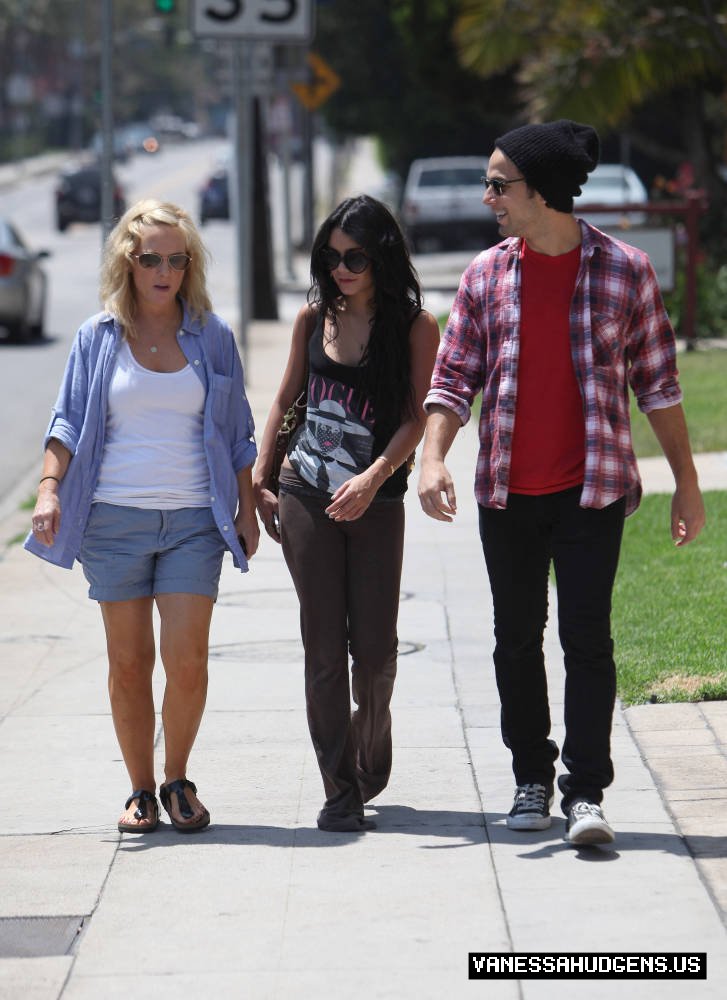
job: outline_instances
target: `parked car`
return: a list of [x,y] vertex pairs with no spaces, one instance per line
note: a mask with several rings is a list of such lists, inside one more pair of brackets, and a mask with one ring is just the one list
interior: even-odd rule
[[581,212],[581,205],[610,205],[643,204],[648,203],[648,193],[645,186],[632,168],[621,164],[599,164],[590,174],[587,181],[582,187],[582,194],[575,199],[575,212],[593,225],[603,228],[614,228],[624,224],[628,226],[643,225],[646,219],[646,213],[626,213],[622,215],[616,212]]
[[[63,233],[72,222],[96,222],[101,220],[101,166],[95,162],[69,167],[59,175],[56,190],[56,219],[57,229]],[[117,179],[113,176],[113,208],[114,218],[120,217],[125,210],[125,199]]]
[[161,113],[152,117],[149,124],[153,128],[155,136],[167,141],[182,141],[199,139],[202,130],[196,122],[186,120],[175,114],[167,114]]
[[482,201],[484,192],[482,178],[487,172],[488,158],[484,156],[462,156],[419,159],[412,162],[404,188],[401,212],[401,221],[407,233],[413,250],[460,249],[470,247],[485,248],[498,242],[500,238],[494,212]]
[[229,196],[229,175],[227,170],[219,167],[207,180],[200,191],[199,202],[199,213],[200,223],[203,224],[210,219],[229,219],[230,215]]
[[6,329],[11,340],[21,341],[43,337],[47,292],[47,277],[40,264],[41,260],[49,256],[48,250],[31,251],[11,221],[0,219],[0,325]]
[[[133,150],[126,136],[122,130],[116,128],[112,135],[112,153],[114,160],[120,163],[127,163]],[[101,133],[96,132],[89,143],[88,150],[93,156],[100,159],[103,152],[103,137]]]

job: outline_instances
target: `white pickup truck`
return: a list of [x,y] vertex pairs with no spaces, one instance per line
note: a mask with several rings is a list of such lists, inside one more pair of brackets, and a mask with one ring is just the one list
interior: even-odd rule
[[482,202],[484,191],[482,177],[487,173],[488,157],[463,156],[419,159],[411,163],[404,189],[400,217],[407,234],[413,251],[435,251],[447,249],[483,249],[495,244],[500,238],[494,212]]

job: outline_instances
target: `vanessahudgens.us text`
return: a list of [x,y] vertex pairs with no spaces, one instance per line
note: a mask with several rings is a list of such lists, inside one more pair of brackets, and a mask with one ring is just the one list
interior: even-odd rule
[[507,953],[469,952],[469,979],[527,979],[531,978],[570,979],[610,978],[615,979],[707,979],[707,953]]

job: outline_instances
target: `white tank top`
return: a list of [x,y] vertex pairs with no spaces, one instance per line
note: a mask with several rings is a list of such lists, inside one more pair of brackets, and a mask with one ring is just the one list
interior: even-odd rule
[[209,475],[203,444],[204,386],[189,364],[179,372],[159,373],[148,370],[138,363],[125,340],[119,351],[109,389],[105,444],[100,473],[93,500],[119,505],[153,509],[173,509],[210,506]]

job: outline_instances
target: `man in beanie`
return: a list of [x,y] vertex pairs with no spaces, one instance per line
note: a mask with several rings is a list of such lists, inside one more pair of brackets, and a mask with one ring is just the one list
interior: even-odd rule
[[550,827],[558,748],[550,736],[550,718],[543,650],[550,564],[554,566],[558,600],[558,624],[565,665],[565,737],[561,751],[565,771],[558,779],[567,840],[576,845],[610,843],[615,836],[602,811],[603,790],[613,781],[610,738],[616,684],[610,624],[611,597],[625,517],[638,507],[641,486],[630,434],[628,384],[647,416],[672,469],[676,484],[671,516],[671,535],[678,547],[692,541],[704,526],[705,516],[683,412],[675,362],[675,340],[648,257],[573,216],[573,199],[599,160],[599,140],[594,128],[568,120],[518,127],[499,138],[489,163],[483,200],[494,209],[504,241],[480,254],[465,271],[444,333],[425,407],[428,413],[418,492],[424,512],[439,521],[451,521],[456,512],[455,488],[444,461],[459,428],[469,419],[473,397],[483,390],[475,490],[479,506],[480,532],[493,597],[496,677],[500,697],[502,738],[512,753],[517,792],[506,824],[514,830],[541,830]]

